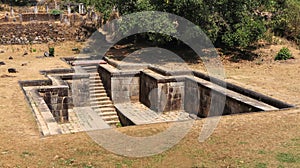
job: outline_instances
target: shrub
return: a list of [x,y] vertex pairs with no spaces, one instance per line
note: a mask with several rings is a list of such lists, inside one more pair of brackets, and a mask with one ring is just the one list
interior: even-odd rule
[[59,15],[63,13],[61,10],[54,9],[50,11],[50,14],[55,15]]
[[289,49],[285,47],[283,47],[278,53],[275,58],[275,60],[285,60],[293,58],[293,57]]
[[53,47],[49,47],[49,57],[54,57],[54,53],[55,51]]

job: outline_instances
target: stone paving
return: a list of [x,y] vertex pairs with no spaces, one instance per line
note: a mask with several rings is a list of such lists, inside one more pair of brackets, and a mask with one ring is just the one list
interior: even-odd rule
[[69,122],[65,123],[61,123],[57,125],[60,127],[62,134],[66,134],[80,132],[85,130],[82,127],[82,125],[76,114],[73,109],[69,109],[68,111],[69,117]]
[[149,124],[165,122],[183,121],[192,119],[192,117],[190,117],[190,114],[182,110],[180,111],[175,111],[159,113],[152,110],[140,103],[134,103],[128,102],[130,103],[115,104],[115,106],[118,110],[121,113],[135,124],[138,125]]

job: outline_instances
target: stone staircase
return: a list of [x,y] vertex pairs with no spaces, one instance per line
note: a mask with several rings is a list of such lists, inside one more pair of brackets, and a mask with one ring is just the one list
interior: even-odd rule
[[85,71],[89,73],[90,77],[90,84],[89,88],[90,92],[90,104],[93,110],[109,125],[116,128],[116,124],[121,122],[120,121],[115,108],[112,102],[108,96],[104,87],[101,79],[97,71],[97,65],[84,65],[86,66],[82,66],[82,67]]

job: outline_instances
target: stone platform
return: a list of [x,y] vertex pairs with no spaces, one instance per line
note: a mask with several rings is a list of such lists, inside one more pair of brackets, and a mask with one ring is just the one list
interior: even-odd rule
[[183,121],[192,119],[190,116],[190,114],[182,110],[166,112],[159,113],[152,110],[147,107],[141,103],[137,102],[133,103],[128,103],[114,104],[118,112],[129,120],[135,125],[140,125],[157,123],[168,122]]

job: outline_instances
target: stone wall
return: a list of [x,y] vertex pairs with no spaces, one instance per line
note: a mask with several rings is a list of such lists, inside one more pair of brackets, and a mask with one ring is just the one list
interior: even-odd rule
[[68,103],[69,105],[68,88],[66,87],[62,87],[64,88],[44,88],[37,91],[42,95],[40,96],[42,96],[56,121],[63,122],[68,121]]
[[158,84],[158,91],[160,91],[159,94],[160,96],[158,102],[160,102],[159,105],[159,109],[157,110],[164,112],[169,111],[184,110],[184,82],[173,82],[169,83],[164,83]]
[[105,68],[104,68],[103,64],[101,67],[101,64],[98,68],[98,73],[99,73],[103,84],[107,93],[107,94],[110,98],[112,97],[111,88],[111,81],[112,75],[110,71]]
[[134,102],[139,101],[140,89],[139,91],[140,85],[140,79],[138,75],[140,73],[136,71],[131,71],[123,72],[120,69],[119,71],[115,69],[114,72],[106,65],[100,65],[98,69],[98,73],[100,74],[103,84],[106,90],[108,95],[112,100],[115,103]]
[[[193,116],[197,116],[202,117],[226,115],[251,112],[277,110],[277,108],[260,101],[226,88],[222,84],[222,82],[213,83],[208,79],[195,76],[184,71],[179,71],[173,76],[171,76],[171,72],[165,71],[159,68],[154,68],[150,66],[146,69],[135,69],[131,70],[127,69],[118,69],[118,64],[114,62],[113,66],[108,64],[100,65],[98,70],[108,94],[112,99],[114,103],[122,103],[130,101],[139,101],[149,108],[157,112],[180,111],[185,111],[189,113]],[[128,67],[136,67],[123,64]]]
[[[212,90],[204,84],[196,81],[192,79],[187,78],[185,82],[185,100],[184,107],[187,112],[192,113],[204,118],[208,116],[221,115],[225,115],[242,113],[251,112],[262,111],[262,110],[231,97],[231,96],[224,95],[224,93],[219,92],[215,90]],[[223,112],[217,111],[216,110],[216,114],[212,114],[216,108],[217,110],[218,106],[222,106],[222,105],[225,100],[225,106]],[[212,107],[211,103],[213,102],[215,103]],[[221,107],[218,109],[222,109],[222,107]]]
[[128,75],[130,76],[114,76],[111,80],[111,89],[112,99],[114,103],[118,103],[131,102],[139,101],[139,77],[132,76]]
[[140,102],[142,103],[151,109],[155,111],[158,111],[159,107],[158,96],[159,98],[158,92],[159,94],[158,87],[158,83],[156,79],[147,74],[143,72],[142,72],[140,76]]
[[182,110],[184,109],[184,82],[168,78],[169,79],[160,79],[145,72],[142,72],[140,76],[140,83],[141,81],[140,88],[140,99],[141,103],[142,103],[153,110],[159,112]]
[[95,25],[90,25],[68,26],[64,24],[55,23],[47,22],[41,22],[39,23],[31,22],[24,24],[17,23],[11,24],[12,23],[4,24],[0,24],[0,44],[15,44],[46,43],[50,41],[60,42],[65,41],[83,41],[87,39],[96,29]]
[[89,77],[87,77],[85,78],[73,79],[72,84],[72,91],[73,103],[75,107],[86,107],[90,105],[90,99],[89,82]]
[[17,21],[22,22],[20,21],[24,22],[37,21],[59,21],[60,19],[60,15],[43,14],[32,14],[34,13],[30,14],[31,13],[27,14],[22,14],[22,15],[21,19],[19,16],[17,19]]

